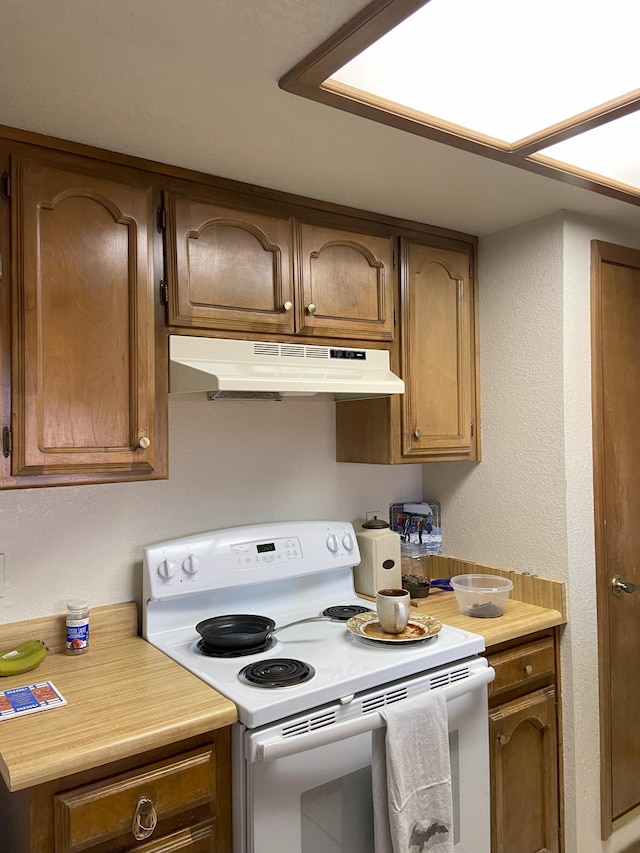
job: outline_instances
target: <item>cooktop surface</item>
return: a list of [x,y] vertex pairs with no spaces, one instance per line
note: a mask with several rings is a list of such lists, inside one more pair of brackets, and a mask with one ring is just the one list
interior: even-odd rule
[[[195,627],[203,620],[228,614],[251,614],[271,618],[277,627],[309,617],[319,617],[328,607],[371,608],[376,605],[355,595],[352,568],[360,559],[352,526],[342,522],[294,522],[239,528],[175,540],[145,549],[143,631],[146,639],[236,704],[240,721],[253,728],[372,688],[478,655],[485,649],[483,637],[444,624],[436,635],[410,643],[378,642],[354,634],[344,620],[325,619],[284,627],[248,656],[204,656],[197,646],[202,639]],[[241,670],[254,663],[280,661],[297,661],[310,672],[296,684],[269,689],[240,677]],[[277,667],[290,669],[289,663]]]

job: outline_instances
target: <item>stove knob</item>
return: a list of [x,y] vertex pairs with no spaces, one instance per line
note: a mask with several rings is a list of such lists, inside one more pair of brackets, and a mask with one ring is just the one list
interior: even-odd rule
[[327,537],[326,544],[327,548],[333,553],[337,552],[339,547],[337,538],[335,534],[331,534]]
[[158,567],[157,571],[162,578],[166,580],[170,579],[174,575],[176,570],[175,563],[169,559],[165,559]]
[[354,543],[352,535],[350,533],[346,533],[342,538],[342,542],[344,547],[347,551],[352,551],[354,547]]
[[189,554],[187,558],[183,562],[182,566],[185,572],[190,575],[193,575],[198,572],[199,568],[199,559],[197,555],[193,554]]

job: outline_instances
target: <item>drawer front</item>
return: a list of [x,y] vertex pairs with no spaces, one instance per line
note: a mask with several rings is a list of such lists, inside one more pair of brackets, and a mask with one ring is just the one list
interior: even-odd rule
[[208,821],[168,835],[144,845],[132,847],[130,853],[217,853],[215,830],[215,821]]
[[80,787],[54,796],[55,853],[74,853],[111,839],[129,837],[132,846],[137,846],[131,830],[138,802],[143,798],[151,800],[158,824],[155,834],[162,834],[162,820],[215,801],[215,756],[213,748],[207,747],[175,757],[99,782]]
[[495,670],[495,680],[489,684],[489,696],[495,695],[517,687],[524,686],[543,677],[553,677],[555,668],[554,640],[550,637],[489,656],[489,663]]

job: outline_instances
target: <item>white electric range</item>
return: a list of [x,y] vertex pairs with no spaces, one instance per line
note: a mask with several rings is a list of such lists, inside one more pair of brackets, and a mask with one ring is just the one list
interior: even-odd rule
[[[336,774],[350,776],[356,766],[370,767],[370,731],[383,724],[375,709],[431,689],[445,690],[450,724],[456,732],[456,766],[464,769],[462,787],[470,785],[474,797],[458,795],[458,851],[488,851],[488,797],[487,684],[494,676],[483,656],[484,638],[444,624],[436,635],[413,642],[380,641],[366,638],[347,628],[347,617],[361,610],[373,609],[376,605],[355,595],[352,568],[361,561],[353,525],[335,520],[262,524],[211,531],[153,545],[144,549],[143,634],[148,641],[236,704],[239,720],[233,731],[234,823],[234,853],[299,853],[325,853],[338,816],[324,817],[326,827],[318,829],[318,816],[308,817],[299,802],[305,790],[321,790]],[[265,645],[246,654],[203,654],[199,622],[218,616],[250,614],[271,618],[278,627],[304,618],[322,616],[327,608],[337,608],[339,616],[286,627],[270,637]],[[286,828],[270,829],[273,784],[281,784],[281,793],[301,774],[299,787],[288,795],[298,804]],[[327,848],[353,853],[371,853],[371,822],[364,811],[355,848],[352,831],[343,846]],[[246,667],[256,670],[266,687],[245,680]],[[287,686],[283,680],[289,673],[300,682]],[[286,767],[286,784],[275,769]],[[312,765],[315,775],[313,783],[306,778]],[[304,756],[298,772],[295,768],[296,758]]]

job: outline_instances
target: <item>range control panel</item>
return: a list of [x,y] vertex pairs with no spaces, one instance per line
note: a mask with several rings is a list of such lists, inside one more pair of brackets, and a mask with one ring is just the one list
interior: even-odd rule
[[247,583],[267,581],[356,566],[360,561],[359,548],[353,527],[349,522],[315,521],[278,523],[224,529],[168,541],[144,549],[143,589],[146,600],[169,598],[205,591],[241,586]]

